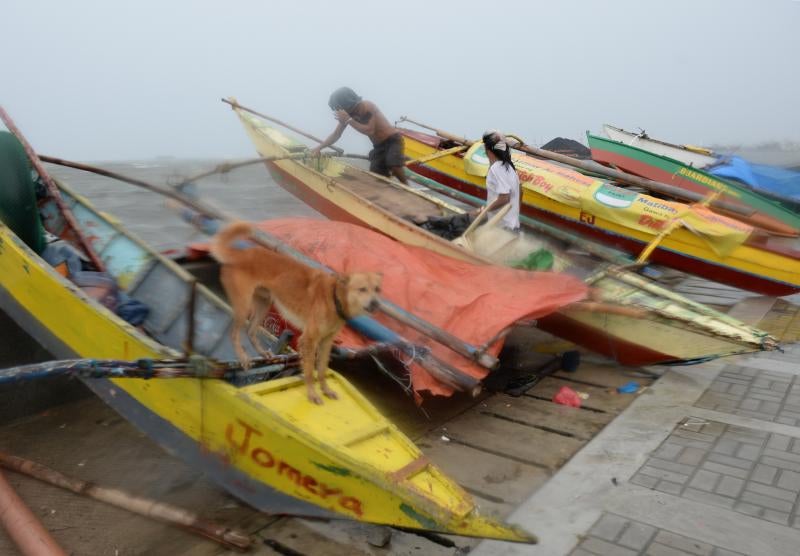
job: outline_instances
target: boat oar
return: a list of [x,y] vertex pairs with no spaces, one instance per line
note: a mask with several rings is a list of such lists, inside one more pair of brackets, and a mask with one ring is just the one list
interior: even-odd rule
[[249,535],[236,529],[231,529],[203,519],[193,512],[168,504],[142,497],[135,496],[121,490],[103,487],[78,479],[66,476],[50,468],[32,461],[0,452],[0,465],[6,468],[73,492],[143,516],[152,518],[179,526],[191,532],[201,535],[225,546],[239,550],[246,550],[252,546],[253,541]]
[[10,537],[23,556],[66,556],[67,554],[56,542],[7,481],[0,471],[0,521]]
[[[671,197],[687,201],[699,202],[706,198],[704,194],[690,191],[664,183],[651,180],[604,166],[594,161],[586,161],[555,152],[542,149],[523,144],[511,146],[515,149],[525,153],[563,163],[585,171],[604,176],[620,182],[638,186],[650,191],[654,191]],[[472,145],[474,141],[448,133],[444,131],[403,116],[399,121],[413,124],[433,132],[441,138],[465,145]],[[751,216],[757,211],[753,208],[746,207],[721,200],[717,200],[710,204],[712,209],[719,210],[742,216]]]
[[65,204],[55,183],[42,164],[40,159],[5,110],[0,105],[0,117],[10,132],[14,134],[22,145],[32,165],[47,188],[49,194],[53,199],[69,228],[75,235],[87,256],[98,270],[105,271],[105,266],[79,227],[70,208]]
[[[215,233],[220,224],[235,219],[223,211],[209,205],[184,192],[171,187],[157,185],[89,165],[51,157],[46,157],[48,162],[78,169],[101,175],[134,185],[171,199],[188,208],[193,214],[183,216],[207,234]],[[474,377],[458,370],[425,350],[409,349],[406,354],[417,358],[418,363],[441,382],[459,391],[477,392],[480,381]],[[404,346],[413,345],[395,332],[368,317],[358,317],[347,322],[349,326],[366,337],[379,342],[389,342]],[[327,267],[297,251],[261,230],[256,230],[252,240],[263,247],[286,254],[310,266],[331,272]],[[461,351],[468,354],[464,356],[479,363],[496,363],[496,358],[458,339],[461,344]],[[388,315],[420,331],[422,321],[398,307],[396,313]],[[458,353],[457,349],[441,341],[446,346]],[[385,308],[391,310],[391,304]]]
[[[321,144],[324,141],[304,131],[298,129],[278,119],[271,117],[239,104],[232,96],[230,99],[222,98],[222,102],[229,104],[234,110],[239,109],[282,126],[290,130],[314,141]],[[335,146],[330,146],[330,148],[340,154],[344,153],[343,149]]]

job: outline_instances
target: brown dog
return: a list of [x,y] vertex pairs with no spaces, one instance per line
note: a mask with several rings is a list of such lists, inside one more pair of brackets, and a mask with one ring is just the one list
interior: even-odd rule
[[309,267],[287,256],[256,245],[235,246],[233,242],[251,237],[254,229],[248,222],[235,222],[222,230],[212,239],[211,254],[222,263],[221,281],[233,309],[234,317],[231,333],[231,338],[239,360],[246,369],[250,366],[250,361],[241,343],[240,332],[252,310],[252,315],[247,332],[252,344],[263,357],[271,355],[259,342],[256,334],[258,326],[262,324],[272,302],[286,319],[302,332],[298,344],[309,401],[319,404],[323,403],[313,386],[313,372],[315,368],[322,392],[329,398],[336,399],[336,394],[328,387],[325,376],[334,339],[347,320],[373,310],[377,307],[382,277],[377,273],[358,273],[336,276]]

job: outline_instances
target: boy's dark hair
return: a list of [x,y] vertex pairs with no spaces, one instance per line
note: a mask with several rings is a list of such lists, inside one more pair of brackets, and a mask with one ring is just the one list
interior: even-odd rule
[[489,131],[483,134],[482,140],[487,151],[491,151],[504,165],[509,166],[513,169],[516,169],[511,159],[510,148],[505,138],[498,131]]

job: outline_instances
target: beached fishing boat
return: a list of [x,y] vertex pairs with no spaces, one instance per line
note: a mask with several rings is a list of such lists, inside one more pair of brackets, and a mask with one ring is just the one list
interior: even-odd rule
[[[82,378],[95,393],[174,456],[179,456],[253,507],[270,513],[350,519],[426,531],[527,542],[535,537],[481,515],[470,496],[431,462],[340,375],[330,370],[329,382],[340,398],[318,406],[308,401],[301,377],[264,376],[257,381],[179,378],[166,379]],[[234,359],[228,332],[232,320],[229,305],[195,281],[187,271],[157,253],[65,185],[60,184],[61,207],[52,194],[40,202],[40,209],[25,213],[33,220],[41,215],[45,230],[76,245],[76,232],[84,233],[98,259],[124,292],[150,309],[140,329],[127,323],[48,264],[36,252],[43,244],[27,245],[6,223],[0,223],[0,307],[57,358],[131,359],[166,359],[178,357],[192,327],[194,352],[221,360]],[[66,208],[77,228],[68,227]],[[262,330],[263,341],[276,341]]]
[[[736,353],[773,348],[776,342],[766,334],[702,305],[693,302],[623,269],[569,256],[559,244],[560,240],[541,240],[541,245],[555,255],[555,267],[580,277],[600,291],[603,302],[642,311],[635,316],[621,312],[614,314],[575,307],[568,307],[539,320],[538,326],[544,330],[630,365],[637,365],[698,360]],[[468,251],[413,224],[412,219],[422,216],[439,216],[458,213],[458,208],[432,196],[415,192],[350,165],[339,159],[324,157],[320,159],[285,159],[266,162],[269,172],[282,187],[329,218],[353,223],[370,228],[404,243],[420,246],[457,259],[482,264],[493,262],[481,254]],[[234,103],[234,108],[260,156],[274,158],[304,152],[307,147]]]
[[[685,165],[708,172],[717,178],[731,183],[732,188],[743,185],[780,204],[785,208],[796,213],[800,210],[800,172],[780,167],[753,163],[734,155],[716,153],[709,150],[689,145],[678,145],[651,138],[644,133],[636,134],[605,124],[604,131],[610,139],[677,161]],[[602,157],[602,153],[597,154]]]
[[[737,221],[715,215],[706,209],[665,201],[617,187],[604,180],[583,174],[564,165],[515,152],[514,159],[521,177],[522,195],[521,213],[535,221],[549,223],[634,255],[638,255],[651,244],[656,245],[648,261],[719,282],[766,295],[783,296],[800,291],[800,255],[795,238],[780,237],[758,232]],[[444,192],[462,192],[474,197],[485,198],[485,173],[489,163],[479,144],[467,153],[444,153],[454,142],[432,134],[404,130],[406,154],[412,160],[441,153],[445,156],[410,165],[414,171],[447,187]],[[668,235],[660,235],[673,219],[683,219],[688,216],[697,217],[693,222],[673,230]]]
[[[768,196],[750,186],[715,175],[710,172],[708,166],[719,161],[705,155],[700,158],[690,151],[681,150],[679,146],[654,141],[648,138],[642,139],[634,135],[625,142],[586,133],[594,161],[613,166],[633,174],[679,187],[690,191],[706,194],[722,192],[721,198],[738,207],[753,209],[753,213],[747,216],[731,213],[727,214],[749,224],[779,233],[797,236],[800,231],[800,213],[793,207]],[[690,153],[697,163],[702,165],[697,166],[688,162]]]
[[639,133],[635,133],[613,126],[606,124],[602,127],[604,132],[611,140],[634,146],[653,153],[671,158],[696,169],[704,169],[718,162],[718,156],[712,150],[697,146],[676,144],[663,141],[652,138],[643,131]]

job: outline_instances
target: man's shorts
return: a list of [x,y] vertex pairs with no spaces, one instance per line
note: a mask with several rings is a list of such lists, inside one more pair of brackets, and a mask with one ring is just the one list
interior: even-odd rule
[[374,146],[369,154],[370,166],[370,171],[386,176],[390,176],[390,169],[394,167],[403,167],[405,162],[404,157],[404,147],[402,135],[399,133],[391,136],[382,142]]

